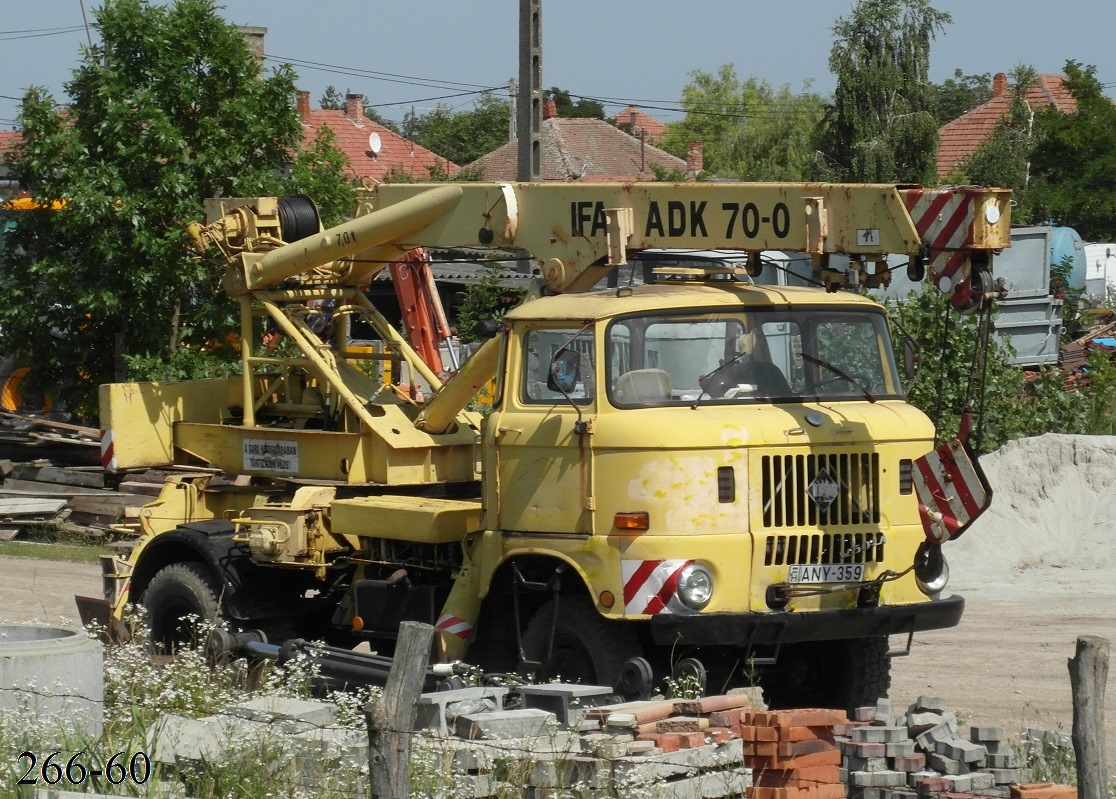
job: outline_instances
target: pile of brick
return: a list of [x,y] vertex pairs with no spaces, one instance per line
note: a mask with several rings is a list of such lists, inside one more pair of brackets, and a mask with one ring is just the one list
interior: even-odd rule
[[956,715],[946,710],[944,699],[922,696],[901,715],[894,714],[889,700],[880,700],[875,707],[857,709],[854,719],[836,728],[843,753],[851,799],[933,799],[959,793],[1008,799],[1011,785],[1024,783],[1027,778],[1000,727],[970,727],[968,739],[959,735]]

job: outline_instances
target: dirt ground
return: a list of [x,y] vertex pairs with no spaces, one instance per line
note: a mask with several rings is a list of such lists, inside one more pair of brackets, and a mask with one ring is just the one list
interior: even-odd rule
[[[1068,573],[1063,596],[1049,580],[1043,592],[1027,592],[1028,576],[1020,575],[1017,596],[972,585],[958,592],[966,597],[966,611],[959,628],[918,634],[910,655],[893,659],[891,698],[900,709],[923,693],[943,697],[962,723],[1001,726],[1012,736],[1028,727],[1069,733],[1072,725],[1072,703],[1067,662],[1074,654],[1078,635],[1098,635],[1116,643],[1116,581],[1079,591]],[[77,625],[73,594],[100,595],[99,565],[53,562],[28,558],[0,558],[0,575],[5,587],[0,622]],[[1106,739],[1110,771],[1116,772],[1116,693],[1115,662],[1110,670]],[[893,648],[906,644],[896,639]]]

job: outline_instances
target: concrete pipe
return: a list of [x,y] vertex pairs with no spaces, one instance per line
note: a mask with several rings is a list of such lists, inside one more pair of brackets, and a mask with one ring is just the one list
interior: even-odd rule
[[101,643],[88,637],[84,631],[52,627],[0,624],[0,713],[14,711],[41,724],[82,733],[94,739],[101,734],[103,726],[103,656]]

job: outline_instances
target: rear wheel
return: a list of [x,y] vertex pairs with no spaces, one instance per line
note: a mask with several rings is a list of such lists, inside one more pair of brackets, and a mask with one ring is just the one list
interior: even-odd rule
[[198,643],[196,621],[207,621],[217,618],[220,612],[221,583],[211,569],[198,560],[168,565],[155,574],[144,593],[142,602],[147,613],[152,643],[160,651],[171,653],[186,645]]
[[544,605],[528,622],[522,642],[527,663],[540,663],[535,672],[535,679],[540,681],[560,678],[564,681],[614,687],[626,659],[642,654],[634,633],[622,622],[611,621],[602,617],[584,596],[571,596],[553,600]]
[[777,664],[768,668],[759,680],[765,701],[771,709],[802,707],[825,707],[851,711],[858,707],[874,705],[878,699],[886,697],[890,686],[890,660],[887,655],[889,642],[885,636],[861,639],[788,645],[781,650]]

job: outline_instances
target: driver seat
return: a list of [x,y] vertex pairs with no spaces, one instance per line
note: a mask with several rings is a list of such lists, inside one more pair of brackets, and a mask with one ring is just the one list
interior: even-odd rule
[[636,403],[651,402],[667,400],[671,398],[671,384],[669,375],[665,370],[654,368],[632,370],[619,376],[613,388],[613,393],[616,400],[623,403]]

